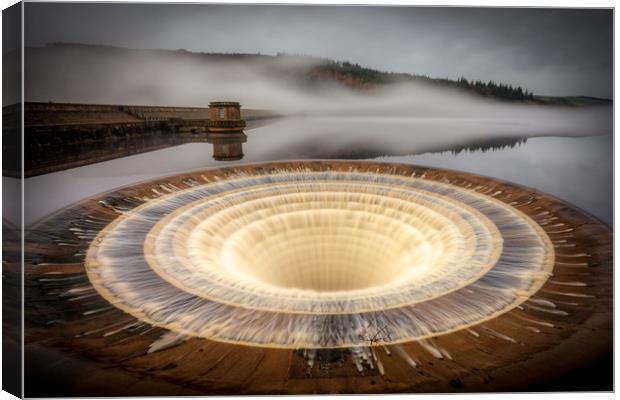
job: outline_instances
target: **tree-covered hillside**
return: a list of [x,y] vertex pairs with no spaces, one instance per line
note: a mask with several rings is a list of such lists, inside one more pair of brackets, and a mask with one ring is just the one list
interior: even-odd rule
[[254,54],[193,52],[183,49],[173,50],[151,49],[132,49],[110,46],[73,43],[49,43],[46,47],[49,51],[55,48],[59,50],[74,48],[93,53],[103,54],[107,57],[144,57],[155,56],[160,58],[178,59],[213,65],[220,63],[239,63],[245,65],[251,64],[266,71],[274,77],[287,79],[310,88],[316,86],[335,83],[356,90],[371,89],[391,84],[409,82],[417,82],[471,93],[488,98],[509,101],[571,106],[584,106],[611,103],[611,100],[580,96],[564,97],[536,96],[526,88],[505,83],[490,81],[472,80],[462,77],[456,80],[444,78],[435,78],[424,75],[405,73],[386,72],[364,67],[354,63],[304,55],[281,53],[274,55]]
[[530,101],[534,100],[533,93],[519,86],[513,87],[512,85],[494,82],[471,81],[463,77],[456,80],[433,78],[427,76],[411,74],[383,72],[348,62],[339,62],[331,60],[326,60],[317,67],[319,71],[325,71],[335,76],[340,76],[354,81],[358,81],[361,86],[370,85],[404,82],[422,82],[447,87],[457,88],[484,96],[508,100],[525,101]]

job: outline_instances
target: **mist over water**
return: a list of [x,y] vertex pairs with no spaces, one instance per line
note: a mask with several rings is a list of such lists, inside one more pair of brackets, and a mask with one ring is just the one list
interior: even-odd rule
[[409,153],[414,143],[417,151],[448,149],[451,144],[500,137],[513,137],[555,135],[599,135],[611,132],[611,107],[573,108],[534,105],[493,100],[451,89],[444,89],[419,83],[390,84],[368,89],[351,89],[327,77],[321,77],[311,85],[308,77],[312,67],[322,60],[316,58],[287,56],[273,57],[218,57],[185,52],[134,50],[92,46],[49,46],[27,48],[25,72],[26,80],[25,96],[27,101],[39,101],[176,106],[207,106],[210,101],[224,100],[239,101],[244,108],[268,109],[287,116],[304,116],[303,120],[293,119],[269,127],[270,132],[286,135],[273,145],[286,147],[285,143],[294,141],[301,147],[321,138],[320,150],[331,154],[336,146],[350,146],[356,143],[383,152],[401,151],[404,145]]
[[567,113],[558,114],[556,119],[545,119],[541,117],[540,122],[533,120],[533,115],[522,115],[521,122],[511,116],[491,118],[399,116],[395,117],[367,116],[344,116],[289,118],[248,132],[250,144],[246,146],[246,159],[251,159],[255,155],[261,154],[260,158],[275,159],[316,158],[365,158],[384,155],[407,155],[436,151],[457,150],[463,148],[479,148],[513,145],[529,137],[552,136],[597,136],[606,134],[606,129],[597,125],[598,121],[606,121],[608,110],[590,110],[591,114],[586,112],[582,115],[591,121],[594,126],[580,126],[583,122],[578,116]]

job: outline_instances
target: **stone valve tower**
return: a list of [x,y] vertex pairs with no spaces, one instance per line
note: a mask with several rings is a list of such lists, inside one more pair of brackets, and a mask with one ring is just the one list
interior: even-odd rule
[[239,102],[211,102],[209,105],[209,112],[210,118],[207,124],[207,142],[213,144],[213,159],[220,161],[230,161],[243,159],[243,155],[242,143],[247,142],[247,137],[243,131],[246,125],[245,121],[241,119],[240,106]]

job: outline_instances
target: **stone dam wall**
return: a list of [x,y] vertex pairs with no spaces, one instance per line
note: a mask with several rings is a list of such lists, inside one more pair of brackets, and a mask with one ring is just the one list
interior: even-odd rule
[[[108,105],[24,102],[24,176],[29,177],[149,151],[190,142],[206,142],[205,124],[209,119],[209,108],[120,105]],[[3,107],[3,175],[18,177],[20,173],[20,140],[21,104]],[[276,117],[275,113],[264,110],[242,110],[242,118],[246,119],[251,130],[252,124]]]

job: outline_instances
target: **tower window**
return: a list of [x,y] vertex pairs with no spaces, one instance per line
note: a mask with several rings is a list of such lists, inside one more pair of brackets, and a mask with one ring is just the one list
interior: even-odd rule
[[219,108],[218,111],[218,118],[221,119],[225,119],[225,108]]

